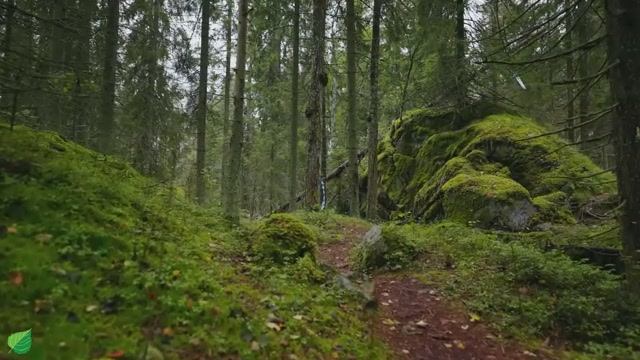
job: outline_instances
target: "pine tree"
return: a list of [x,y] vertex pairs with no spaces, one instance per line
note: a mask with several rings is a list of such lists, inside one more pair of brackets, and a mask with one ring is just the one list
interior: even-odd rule
[[202,17],[200,63],[197,114],[197,139],[196,162],[196,199],[199,204],[204,204],[206,200],[205,179],[205,159],[206,155],[205,142],[206,137],[207,99],[208,76],[209,56],[209,30],[210,4],[210,0],[202,0]]
[[380,28],[382,0],[374,0],[373,7],[372,32],[370,63],[370,103],[369,116],[367,120],[368,124],[368,168],[367,191],[367,210],[366,214],[369,219],[375,219],[377,215],[378,179],[378,166],[377,161],[379,106],[379,84],[378,84],[380,53]]
[[293,28],[292,32],[293,52],[292,56],[291,95],[291,112],[289,165],[289,209],[294,211],[297,201],[297,186],[298,152],[298,130],[299,108],[299,67],[300,45],[300,0],[294,0]]
[[356,19],[354,0],[346,0],[346,23],[347,43],[346,47],[347,55],[347,99],[348,103],[347,118],[347,148],[349,164],[347,171],[347,182],[350,210],[351,216],[358,216],[360,208],[359,203],[358,161],[357,157],[358,149],[357,122],[357,112],[356,63],[357,61],[356,56],[357,52],[356,47],[356,31],[355,27]]

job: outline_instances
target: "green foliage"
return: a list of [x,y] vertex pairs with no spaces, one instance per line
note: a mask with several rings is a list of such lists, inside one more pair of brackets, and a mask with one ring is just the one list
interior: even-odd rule
[[301,258],[299,258],[297,262],[291,267],[291,272],[293,276],[302,281],[305,281],[313,283],[323,283],[326,279],[326,274],[316,263],[315,258],[310,254],[306,254]]
[[313,255],[317,241],[317,237],[312,230],[304,224],[288,214],[273,214],[261,222],[254,236],[251,247],[256,256],[260,259],[273,262],[277,264],[288,264],[293,263],[306,255]]

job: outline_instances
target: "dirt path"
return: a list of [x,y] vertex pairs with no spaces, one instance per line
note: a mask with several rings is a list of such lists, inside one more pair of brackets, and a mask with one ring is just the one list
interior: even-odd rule
[[[408,275],[394,274],[379,274],[374,277],[374,293],[377,304],[377,312],[372,325],[374,335],[386,343],[393,352],[396,359],[463,360],[551,359],[548,355],[537,351],[529,350],[514,342],[502,341],[489,331],[481,322],[469,316],[461,307],[449,303],[441,297],[437,289],[426,285]],[[367,231],[369,227],[358,225],[342,227],[342,239],[321,246],[318,255],[320,261],[334,268],[346,277],[352,274],[348,259],[351,248]]]

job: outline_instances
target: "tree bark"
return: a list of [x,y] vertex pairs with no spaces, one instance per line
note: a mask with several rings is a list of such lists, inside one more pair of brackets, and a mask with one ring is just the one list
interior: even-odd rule
[[354,0],[346,0],[346,32],[347,42],[346,46],[347,56],[347,98],[348,102],[347,119],[347,147],[348,157],[350,165],[348,170],[347,185],[350,209],[351,216],[359,216],[359,201],[358,170],[356,159],[358,148],[357,125],[357,99],[356,76],[356,31],[355,26],[356,18]]
[[196,168],[196,199],[198,203],[202,205],[206,202],[205,169],[205,162],[206,150],[205,146],[206,132],[207,104],[208,71],[209,61],[209,29],[210,7],[210,0],[202,0],[202,22],[201,39],[200,62],[198,98],[197,113],[197,135]]
[[114,138],[113,134],[115,126],[114,113],[116,81],[117,55],[118,41],[119,15],[119,0],[108,0],[107,7],[107,16],[104,49],[104,57],[102,77],[102,89],[100,109],[101,117],[98,128],[98,138],[97,145],[99,151],[106,153],[112,153]]
[[367,217],[374,220],[377,216],[378,176],[377,152],[378,140],[379,98],[378,80],[380,53],[380,28],[382,0],[374,0],[373,9],[372,40],[371,46],[370,81],[370,105],[368,121],[368,168],[367,191]]
[[[590,88],[589,86],[590,80],[584,80],[579,83],[580,88],[584,88],[579,97],[578,102],[578,107],[580,118],[579,122],[582,123],[587,122],[590,105]],[[585,79],[589,76],[589,64],[590,50],[585,50],[579,53],[578,66],[578,78]],[[583,44],[590,40],[589,31],[589,27],[587,11],[586,11],[577,27],[577,35],[579,44]],[[580,128],[580,139],[583,143],[581,146],[583,150],[586,149],[587,143],[584,142],[588,139],[595,128],[594,126],[585,126]],[[585,4],[579,8],[588,6]]]
[[72,115],[74,118],[72,130],[72,139],[82,144],[87,145],[89,140],[90,124],[89,119],[91,118],[89,108],[88,95],[87,97],[90,74],[91,36],[91,25],[93,16],[96,6],[96,0],[84,0],[79,3],[79,12],[77,20],[77,37],[75,45],[75,64],[76,86],[74,92],[74,110]]
[[[567,138],[570,143],[576,143],[574,127],[575,110],[574,101],[574,86],[570,84],[566,87],[567,105],[567,122],[566,127],[570,130],[567,130]],[[573,48],[573,34],[570,30],[573,26],[573,19],[572,12],[570,11],[566,14],[565,25],[567,33],[565,37],[565,49],[569,50]],[[573,54],[568,54],[566,58],[566,78],[570,81],[574,79],[575,75],[574,59]],[[565,0],[565,7],[569,7],[571,0]]]
[[466,7],[466,0],[456,0],[456,39],[455,52],[456,68],[455,72],[456,80],[456,88],[455,92],[456,96],[456,103],[459,108],[461,108],[467,103],[467,91],[468,89],[466,67],[466,35],[464,18]]
[[228,179],[228,188],[226,192],[227,200],[224,209],[225,214],[232,222],[239,222],[240,198],[239,177],[241,168],[244,131],[244,98],[247,50],[248,16],[248,4],[249,0],[239,0],[238,17],[238,38],[236,67],[233,121],[231,128],[230,149],[230,155]]
[[299,66],[300,38],[299,34],[300,30],[300,0],[294,0],[294,8],[292,36],[293,47],[292,72],[292,84],[290,139],[289,179],[289,203],[292,204],[290,210],[295,210],[297,189],[298,145],[299,95]]
[[327,0],[313,0],[313,16],[312,35],[313,43],[312,55],[313,59],[311,83],[311,89],[305,115],[308,120],[307,169],[305,183],[305,206],[308,208],[316,208],[319,203],[320,172],[321,140],[321,105],[323,90],[327,83],[327,76],[325,71],[324,58],[324,51],[325,19],[327,4]]
[[231,78],[232,80],[231,67],[232,37],[233,9],[233,0],[227,0],[227,15],[225,27],[226,49],[225,69],[224,88],[223,131],[222,152],[221,169],[221,175],[220,180],[221,192],[220,197],[224,206],[226,199],[226,189],[228,186],[228,180],[226,176],[228,172],[229,140],[229,135],[231,87]]
[[616,155],[616,169],[619,193],[624,204],[621,218],[622,238],[629,289],[633,296],[640,294],[640,135],[640,81],[640,36],[640,21],[640,3],[636,0],[606,0],[608,40],[608,53],[610,61],[618,60],[620,64],[612,69],[609,76],[612,94],[619,105],[616,109],[613,119],[613,136]]

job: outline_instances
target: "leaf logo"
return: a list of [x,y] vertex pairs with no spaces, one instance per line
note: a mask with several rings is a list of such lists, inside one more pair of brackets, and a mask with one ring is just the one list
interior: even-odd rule
[[31,329],[28,330],[14,333],[9,336],[7,340],[7,345],[11,348],[10,353],[12,352],[20,355],[28,353],[30,351],[32,343]]

